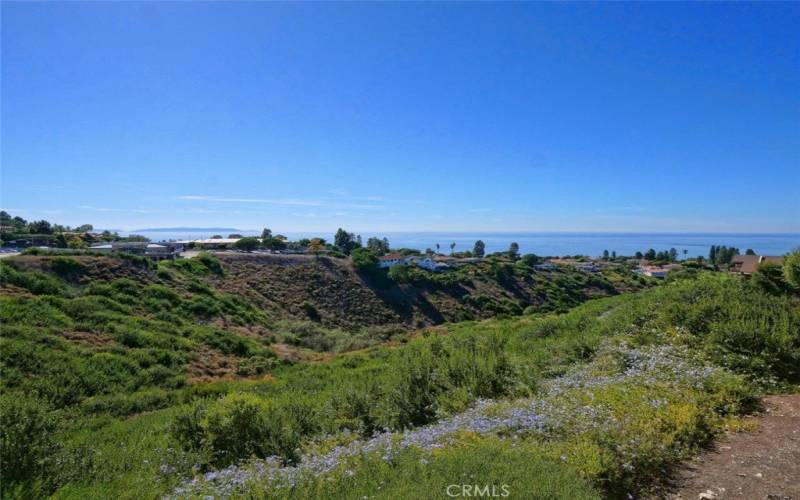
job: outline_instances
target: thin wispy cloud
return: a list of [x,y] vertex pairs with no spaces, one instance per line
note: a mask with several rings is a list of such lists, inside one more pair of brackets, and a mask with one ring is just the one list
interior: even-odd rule
[[290,206],[327,207],[335,209],[364,210],[384,210],[385,206],[372,203],[356,203],[326,202],[322,200],[297,199],[293,198],[249,198],[225,197],[202,195],[183,195],[176,198],[185,201],[199,201],[225,203],[264,204]]
[[148,214],[159,213],[161,210],[151,209],[137,208],[129,209],[106,207],[98,207],[86,205],[81,205],[77,207],[80,209],[87,210],[98,212],[124,212],[144,214]]
[[283,198],[278,199],[264,198],[232,198],[211,196],[199,195],[184,195],[177,198],[181,200],[202,201],[206,201],[224,203],[253,203],[282,205],[295,206],[323,206],[322,202],[318,200],[310,200]]
[[176,211],[179,213],[188,213],[203,214],[218,213],[218,211],[216,210],[201,208],[195,208],[191,209],[181,209]]
[[97,212],[121,212],[124,210],[117,208],[101,207],[97,207],[85,205],[81,205],[77,208],[85,210],[89,210]]

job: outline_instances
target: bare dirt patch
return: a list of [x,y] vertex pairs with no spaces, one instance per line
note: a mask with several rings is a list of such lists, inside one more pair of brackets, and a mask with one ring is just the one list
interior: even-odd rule
[[60,333],[64,338],[70,341],[92,349],[103,349],[113,344],[114,340],[110,335],[103,333],[76,331],[64,331]]
[[241,359],[235,356],[225,354],[217,350],[204,345],[201,345],[196,352],[196,356],[190,363],[187,370],[187,373],[190,383],[205,382],[221,379],[230,379],[235,378],[237,366]]
[[763,401],[764,410],[761,414],[751,417],[749,424],[755,424],[756,430],[749,432],[729,433],[716,443],[713,448],[701,454],[683,467],[677,474],[671,490],[656,498],[681,499],[722,499],[729,498],[787,500],[800,500],[800,394],[765,397]]

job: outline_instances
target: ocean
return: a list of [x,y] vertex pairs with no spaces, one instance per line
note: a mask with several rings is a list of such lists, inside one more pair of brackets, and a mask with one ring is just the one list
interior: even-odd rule
[[[598,233],[476,232],[389,232],[380,234],[370,233],[361,233],[365,242],[370,236],[387,237],[392,248],[413,248],[423,251],[427,248],[435,249],[438,242],[441,253],[450,253],[450,243],[456,243],[455,251],[471,250],[477,239],[484,241],[487,253],[507,250],[511,242],[519,243],[520,253],[533,253],[543,256],[581,255],[598,256],[605,250],[616,251],[618,255],[633,255],[637,251],[645,252],[650,248],[660,251],[667,251],[674,246],[682,259],[686,249],[686,257],[707,256],[710,245],[721,245],[739,248],[742,253],[749,248],[762,255],[782,255],[800,246],[800,233],[760,234],[726,233]],[[181,232],[155,231],[136,232],[154,241],[209,238],[213,233],[186,231]],[[333,234],[298,233],[282,233],[292,240],[303,238],[320,237],[333,241]],[[237,231],[246,236],[260,236],[260,231]]]

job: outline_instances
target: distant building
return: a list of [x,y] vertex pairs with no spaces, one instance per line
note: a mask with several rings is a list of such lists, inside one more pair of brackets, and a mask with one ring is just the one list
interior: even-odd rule
[[736,274],[749,275],[753,274],[762,263],[770,263],[778,265],[782,265],[783,261],[783,256],[770,256],[748,255],[735,255],[732,259],[729,271]]
[[234,245],[240,238],[211,238],[207,239],[187,240],[180,240],[173,243],[205,249],[218,249],[227,248]]
[[429,271],[433,271],[434,272],[443,270],[448,268],[449,266],[435,257],[428,256],[422,257],[417,256],[413,256],[412,258],[407,259],[407,263],[414,263],[418,266]]
[[378,257],[378,263],[380,268],[386,268],[391,267],[395,265],[406,265],[406,260],[402,254],[396,253],[391,253]]
[[661,266],[657,266],[643,265],[636,271],[643,275],[658,278],[665,278],[670,272],[682,269],[682,265],[678,264],[668,264]]
[[569,266],[577,270],[585,272],[599,272],[602,268],[603,264],[597,262],[599,261],[568,258],[553,258],[548,260],[543,264],[548,264],[552,266],[558,265]]
[[174,259],[178,257],[179,252],[183,250],[183,245],[176,243],[165,243],[159,244],[143,242],[114,242],[90,246],[88,249],[94,252],[106,253],[119,252],[145,256],[155,260]]
[[422,256],[416,255],[404,256],[398,253],[391,253],[378,258],[379,268],[387,268],[398,265],[415,265],[432,272],[441,271],[450,267],[442,262],[438,262],[435,256]]

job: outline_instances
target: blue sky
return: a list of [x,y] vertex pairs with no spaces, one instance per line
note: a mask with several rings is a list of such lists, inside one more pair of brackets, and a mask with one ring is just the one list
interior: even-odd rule
[[329,231],[340,226],[359,231],[437,230],[556,231],[800,231],[800,4],[759,3],[629,4],[441,4],[133,3],[2,3],[2,208],[25,217],[126,229],[172,226],[271,227],[278,231]]

